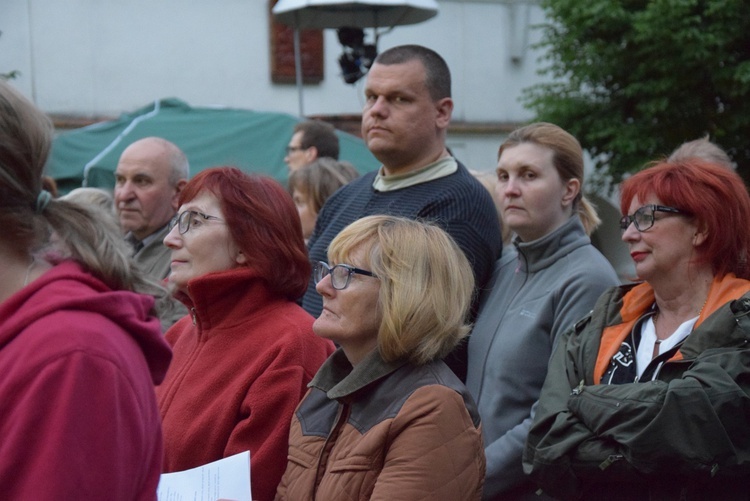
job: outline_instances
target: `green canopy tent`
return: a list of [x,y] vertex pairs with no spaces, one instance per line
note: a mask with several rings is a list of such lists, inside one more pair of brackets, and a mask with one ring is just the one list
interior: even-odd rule
[[[244,171],[265,174],[285,183],[288,176],[287,168],[283,161],[285,150],[295,124],[302,119],[287,114],[227,108],[194,108],[177,99],[162,99],[131,113],[125,113],[117,119],[61,133],[55,138],[46,168],[48,175],[54,178],[62,195],[79,186],[91,186],[112,189],[114,185],[114,172],[120,155],[127,146],[140,138],[158,136],[174,142],[185,152],[190,162],[191,176],[208,167],[222,165],[236,166]],[[341,145],[340,159],[349,161],[362,173],[379,168],[379,162],[373,157],[360,138],[337,130]]]

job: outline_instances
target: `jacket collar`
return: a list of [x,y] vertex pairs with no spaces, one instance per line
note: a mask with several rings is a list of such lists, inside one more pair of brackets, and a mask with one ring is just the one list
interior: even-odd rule
[[392,363],[385,362],[381,357],[377,348],[369,353],[360,363],[353,367],[340,347],[326,360],[308,386],[316,388],[326,393],[328,399],[337,399],[349,396],[370,384],[389,375],[405,364],[406,359]]
[[[748,335],[737,329],[735,316],[744,316],[750,313],[750,303],[745,307],[749,312],[732,314],[732,307],[728,304],[750,292],[750,281],[738,278],[732,273],[714,278],[703,311],[694,326],[693,330],[672,359],[693,358],[708,348],[735,342],[734,336],[740,335],[744,338]],[[618,287],[605,313],[606,323],[601,338],[593,379],[598,384],[611,359],[617,352],[621,344],[640,317],[652,308],[654,301],[654,291],[647,281],[639,284]]]
[[577,248],[590,244],[590,239],[586,234],[582,223],[578,215],[573,215],[561,226],[552,232],[539,239],[529,242],[521,242],[517,236],[513,243],[518,252],[519,269],[527,273],[533,273],[548,267]]
[[138,240],[131,231],[125,236],[125,240],[129,242],[134,248],[140,243],[140,248],[142,249],[150,245],[154,242],[158,242],[159,247],[163,245],[163,241],[169,232],[169,222],[162,227],[144,238],[143,240]]
[[239,322],[246,322],[248,318],[262,309],[266,308],[269,301],[282,299],[270,290],[266,281],[258,276],[256,271],[246,266],[234,269],[208,274],[192,280],[188,283],[189,296],[180,295],[179,299],[188,307],[196,325],[202,330],[209,330],[219,325],[230,328]]

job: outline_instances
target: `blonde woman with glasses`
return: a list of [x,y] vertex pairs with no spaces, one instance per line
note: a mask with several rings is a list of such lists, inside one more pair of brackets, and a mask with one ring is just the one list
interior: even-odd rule
[[462,383],[441,359],[468,334],[466,322],[473,286],[471,267],[457,244],[437,226],[391,216],[369,216],[350,224],[330,244],[327,263],[316,263],[313,275],[323,299],[323,311],[312,327],[318,336],[334,341],[341,347],[326,361],[310,384],[310,390],[296,411],[290,435],[289,462],[275,499],[300,501],[326,499],[410,501],[428,496],[435,501],[480,500],[484,473],[484,458],[479,420],[473,400]]

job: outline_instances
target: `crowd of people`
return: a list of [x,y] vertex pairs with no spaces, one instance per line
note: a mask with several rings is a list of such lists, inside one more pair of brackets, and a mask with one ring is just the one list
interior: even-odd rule
[[253,500],[299,500],[750,499],[750,235],[742,230],[750,219],[750,195],[727,154],[706,138],[688,142],[625,180],[620,187],[621,230],[636,272],[626,285],[589,239],[601,221],[584,194],[584,152],[576,138],[555,124],[537,122],[518,128],[500,143],[492,180],[465,167],[445,145],[453,108],[450,70],[440,54],[419,45],[401,45],[379,54],[366,75],[361,135],[381,168],[364,174],[340,158],[336,129],[317,119],[296,125],[287,147],[288,185],[229,166],[215,166],[190,176],[189,160],[176,144],[159,137],[140,138],[122,151],[111,191],[85,187],[57,197],[43,171],[54,133],[48,117],[8,84],[0,81],[0,294],[0,488],[7,499],[155,499],[160,474],[185,470],[249,450]]

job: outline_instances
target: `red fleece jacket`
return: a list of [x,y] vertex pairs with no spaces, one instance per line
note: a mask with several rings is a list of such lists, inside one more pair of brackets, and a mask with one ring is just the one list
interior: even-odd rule
[[190,298],[185,300],[190,312],[167,332],[166,336],[174,351],[174,358],[164,381],[156,390],[163,424],[165,445],[164,472],[185,470],[247,450],[251,452],[251,475],[253,499],[263,501],[273,499],[276,488],[286,467],[289,429],[294,410],[306,392],[307,385],[333,349],[332,343],[317,337],[312,331],[313,318],[293,302],[273,295],[251,269],[244,268],[206,275],[189,282]]

